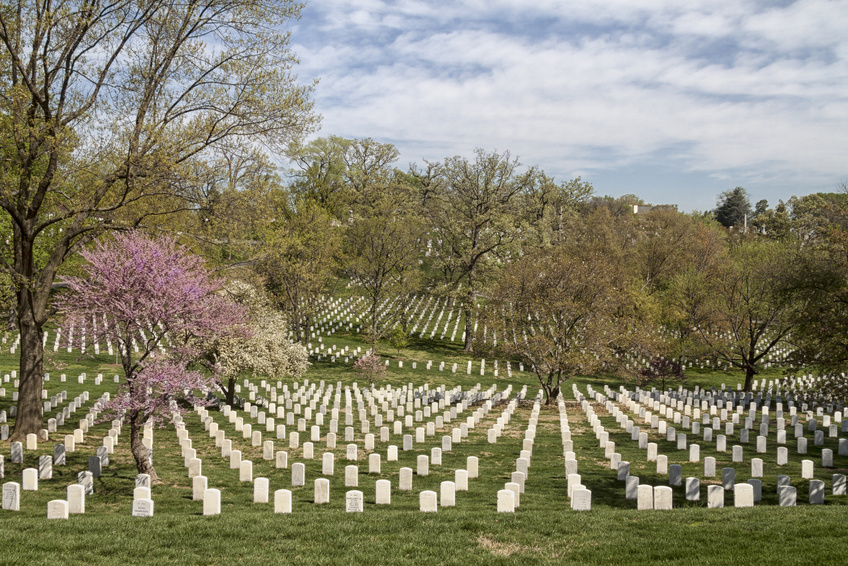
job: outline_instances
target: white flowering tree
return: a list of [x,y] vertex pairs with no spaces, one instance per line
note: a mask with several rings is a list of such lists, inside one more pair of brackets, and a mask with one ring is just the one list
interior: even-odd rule
[[251,334],[248,338],[227,336],[209,342],[206,346],[207,354],[203,361],[216,376],[218,385],[225,397],[228,404],[233,404],[236,380],[243,372],[274,378],[300,378],[309,366],[307,351],[302,345],[294,342],[288,336],[288,326],[283,316],[271,307],[265,297],[256,291],[255,287],[240,281],[233,281],[228,284],[226,290],[235,300],[248,308]]

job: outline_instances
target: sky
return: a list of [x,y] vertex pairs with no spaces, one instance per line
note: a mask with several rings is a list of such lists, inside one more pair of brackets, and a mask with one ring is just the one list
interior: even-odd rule
[[653,204],[676,204],[682,212],[713,209],[718,195],[739,185],[747,189],[753,203],[766,198],[772,206],[794,195],[833,191],[848,178],[848,1],[664,0],[307,0],[301,20],[292,27],[292,47],[300,59],[296,72],[302,82],[319,79],[314,95],[316,111],[322,116],[319,136],[335,135],[394,144],[402,152],[397,167],[455,156],[473,157],[474,150],[508,152],[526,166],[536,166],[563,182],[578,176],[592,183],[597,194],[616,196],[632,193]]

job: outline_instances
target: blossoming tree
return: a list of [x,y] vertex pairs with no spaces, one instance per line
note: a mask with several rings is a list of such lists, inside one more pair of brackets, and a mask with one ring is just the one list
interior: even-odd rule
[[80,253],[88,263],[83,266],[86,276],[66,278],[70,291],[59,300],[59,309],[64,312],[66,324],[93,330],[92,334],[101,341],[107,340],[116,344],[125,378],[117,394],[107,405],[107,410],[123,415],[130,423],[130,445],[139,473],[150,474],[152,480],[159,479],[141,439],[145,423],[160,424],[185,411],[176,401],[183,400],[195,405],[204,402],[193,393],[211,390],[215,385],[213,377],[191,368],[191,364],[202,354],[198,344],[222,335],[247,336],[245,309],[218,293],[220,286],[205,269],[201,259],[191,254],[171,237],[156,237],[134,231],[116,234],[112,239],[99,242],[90,250]]

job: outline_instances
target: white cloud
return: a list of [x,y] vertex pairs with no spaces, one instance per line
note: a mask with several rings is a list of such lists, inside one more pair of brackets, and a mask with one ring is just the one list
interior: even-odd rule
[[[358,0],[345,2],[313,2],[315,21],[305,21],[294,37],[301,60],[300,77],[321,76],[316,103],[324,118],[323,133],[391,140],[401,148],[405,161],[470,153],[474,147],[507,150],[560,176],[579,170],[613,169],[671,151],[686,170],[751,179],[820,179],[845,175],[848,152],[843,133],[848,130],[848,43],[848,3],[802,0],[782,9],[755,2],[630,0],[561,2],[546,0],[528,4],[518,0],[470,0],[434,6],[431,2]],[[546,31],[535,36],[517,23],[536,22]]]

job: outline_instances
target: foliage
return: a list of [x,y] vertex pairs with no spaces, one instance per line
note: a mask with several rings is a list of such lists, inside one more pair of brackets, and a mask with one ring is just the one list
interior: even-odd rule
[[507,355],[518,356],[532,366],[546,395],[546,403],[551,403],[558,395],[563,382],[579,374],[588,374],[599,370],[615,358],[614,346],[624,346],[627,324],[615,318],[626,301],[625,280],[619,266],[611,263],[594,249],[580,246],[559,246],[527,256],[507,267],[488,299],[486,324],[503,337],[502,347]]
[[386,375],[386,368],[380,356],[370,350],[369,352],[357,359],[354,364],[354,371],[361,375],[368,380],[370,386],[373,386],[375,382],[383,379]]
[[522,174],[516,173],[520,163],[508,153],[487,152],[477,148],[473,161],[459,156],[446,159],[443,164],[433,164],[428,175],[418,175],[431,181],[421,185],[427,189],[425,210],[433,232],[437,252],[435,268],[440,271],[445,282],[463,298],[466,329],[465,336],[465,349],[468,353],[473,349],[474,321],[478,295],[498,265],[497,254],[504,254],[506,246],[519,240],[524,224],[519,213],[521,197],[535,181],[536,172],[532,170]]
[[389,337],[389,343],[399,352],[410,344],[410,334],[399,327],[396,327],[391,333]]
[[180,397],[193,404],[198,402],[190,392],[213,387],[209,377],[187,367],[203,353],[198,345],[222,336],[245,337],[245,310],[217,293],[221,287],[208,274],[199,258],[189,254],[170,237],[152,237],[137,231],[116,234],[111,240],[103,240],[81,254],[88,262],[84,267],[85,277],[67,277],[68,292],[58,304],[65,317],[65,324],[116,346],[124,372],[124,382],[118,394],[106,408],[125,415],[130,421],[132,450],[140,473],[156,474],[141,443],[140,432],[143,425],[162,421],[183,410],[172,402]]
[[741,187],[738,187],[724,192],[719,196],[714,214],[717,221],[726,227],[730,227],[734,226],[740,229],[745,225],[747,219],[752,217],[752,210],[749,197],[747,191]]
[[288,378],[299,379],[309,367],[308,354],[304,346],[291,340],[286,330],[287,326],[285,319],[269,305],[267,300],[251,286],[239,281],[233,281],[226,286],[227,293],[237,302],[247,309],[249,336],[226,334],[202,342],[204,364],[213,374],[228,403],[234,403],[235,381],[240,374],[247,373],[278,379]]
[[683,365],[678,361],[660,357],[651,359],[648,366],[640,371],[636,382],[642,387],[658,384],[661,390],[665,390],[668,382],[684,383],[686,379],[684,373]]
[[730,245],[725,255],[708,269],[697,271],[690,269],[682,273],[678,279],[674,294],[669,298],[696,334],[701,347],[712,356],[746,372],[745,390],[750,392],[754,376],[758,374],[768,355],[787,344],[787,339],[797,322],[797,314],[803,311],[803,303],[790,286],[793,258],[792,251],[784,244],[772,240],[744,239]]
[[313,128],[311,86],[300,86],[291,71],[295,59],[289,49],[285,23],[299,16],[301,4],[285,0],[178,2],[174,0],[126,1],[102,4],[74,0],[48,4],[24,0],[0,6],[0,169],[0,210],[11,221],[13,258],[4,257],[3,269],[14,277],[21,344],[19,414],[13,434],[15,440],[44,427],[41,406],[43,351],[40,339],[49,316],[50,290],[66,260],[105,230],[154,223],[159,216],[194,208],[199,165],[228,142],[281,147]]
[[264,279],[265,287],[273,297],[275,304],[286,313],[288,325],[294,333],[295,340],[305,344],[309,338],[319,299],[333,280],[341,252],[343,228],[333,221],[331,216],[316,204],[309,201],[302,201],[294,210],[278,209],[279,217],[263,233],[264,239],[260,258],[256,265],[256,270]]

